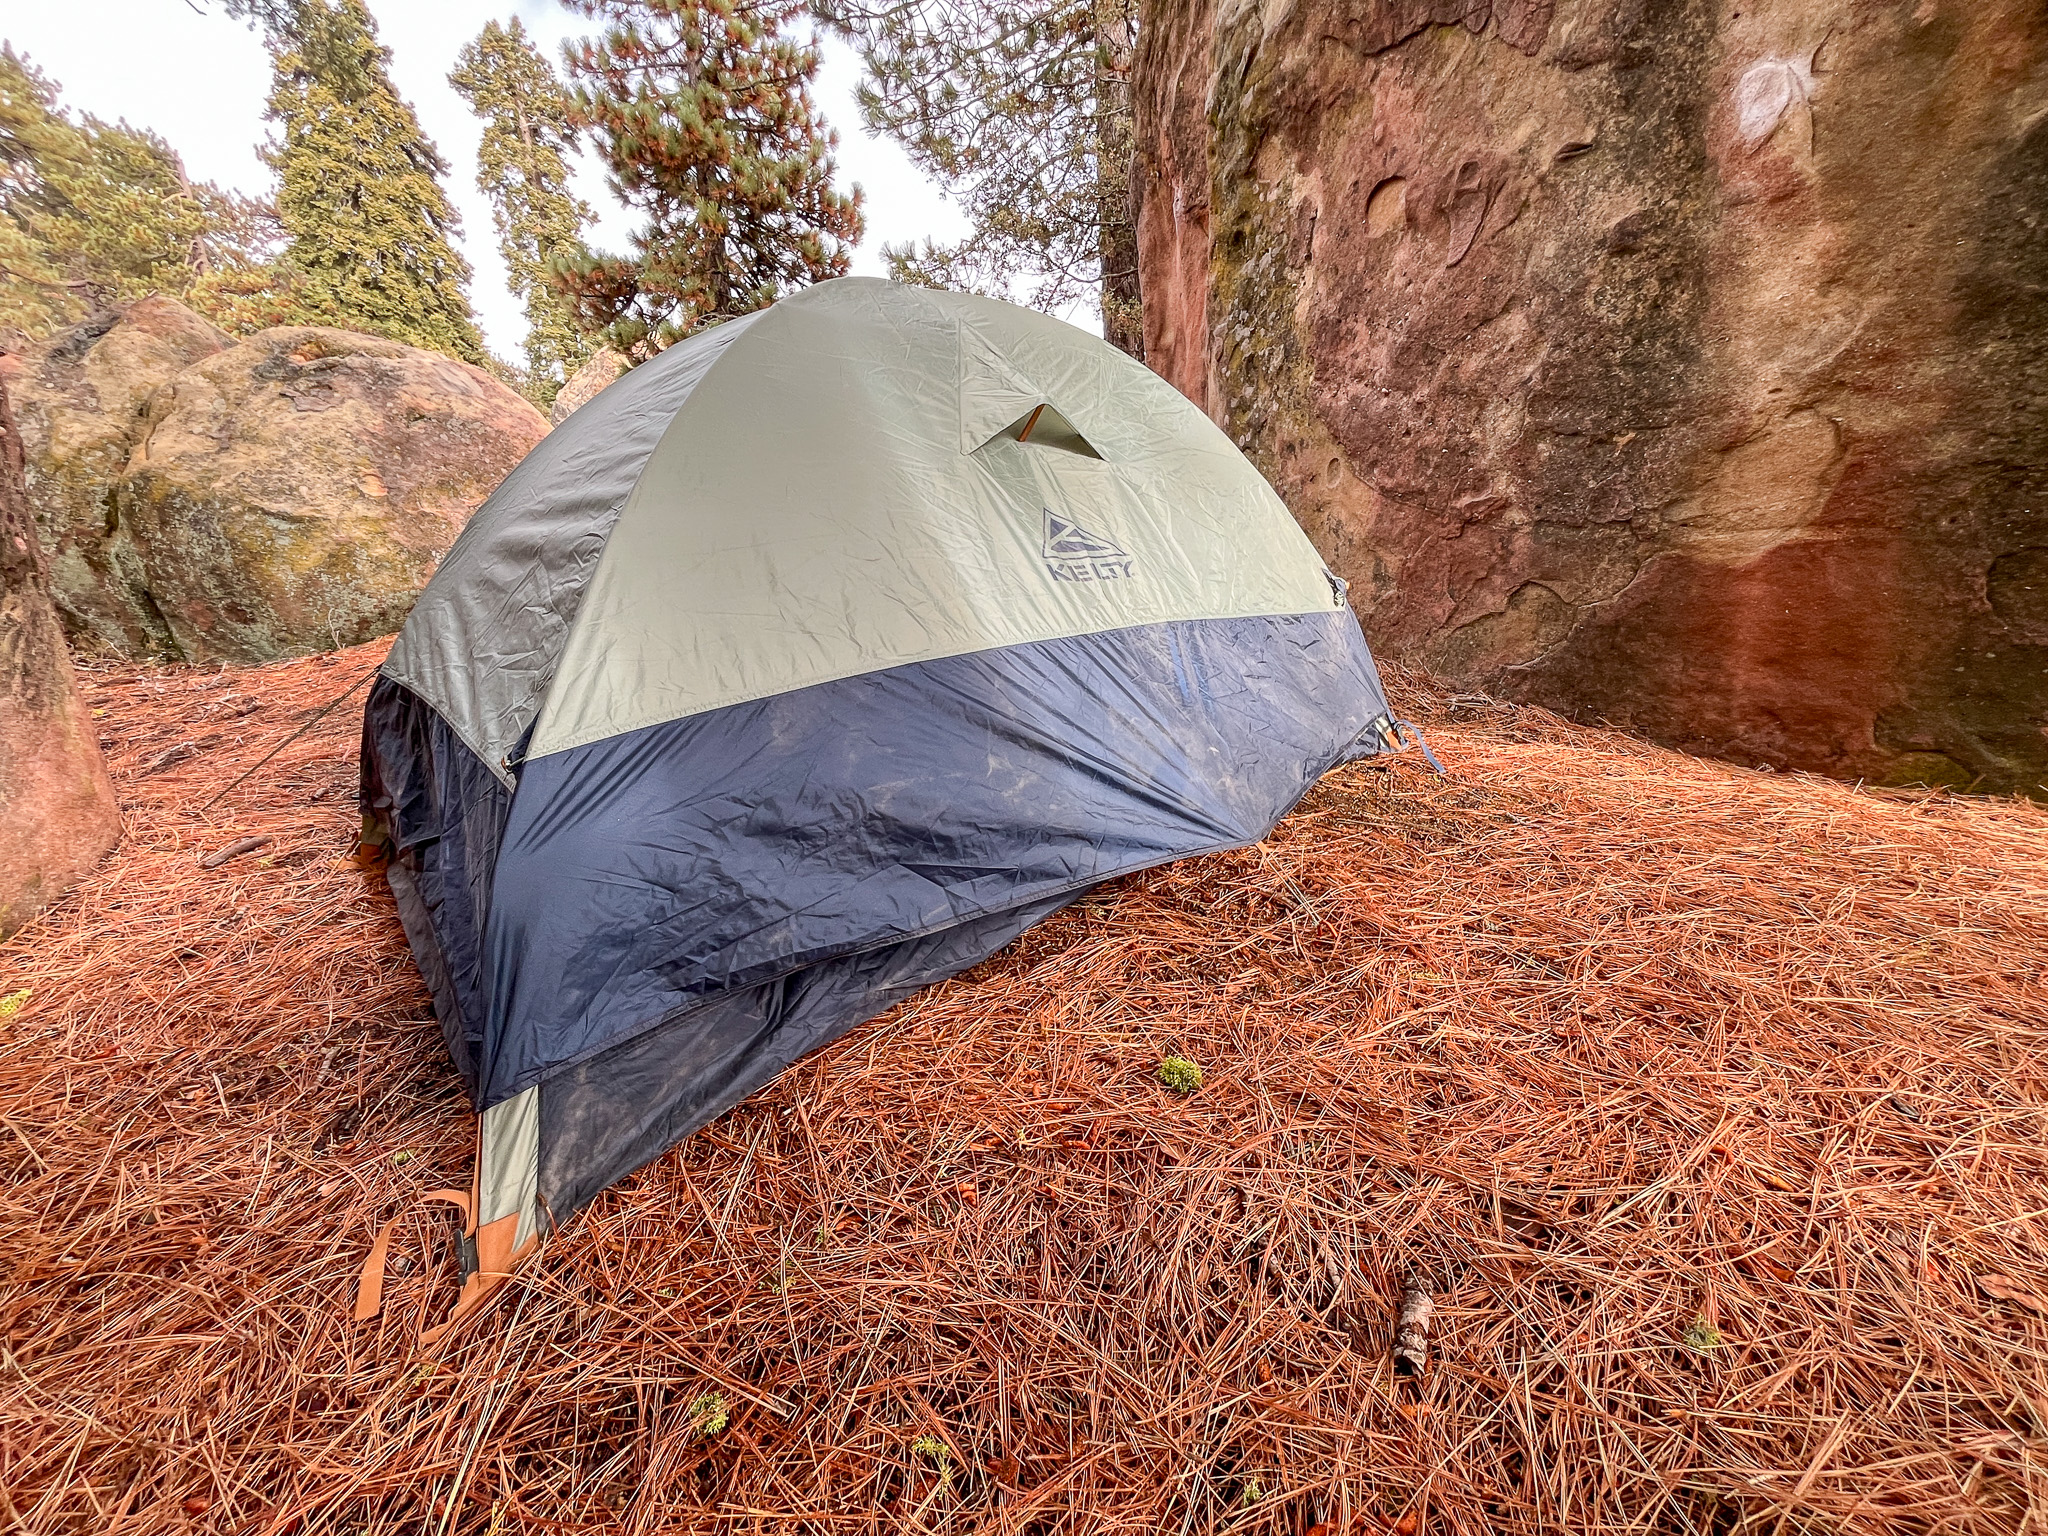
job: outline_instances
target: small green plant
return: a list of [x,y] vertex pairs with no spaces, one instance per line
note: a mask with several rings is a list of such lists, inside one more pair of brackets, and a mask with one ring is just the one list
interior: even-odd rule
[[912,1442],[911,1449],[914,1457],[930,1462],[937,1471],[937,1483],[926,1503],[938,1497],[942,1491],[950,1488],[952,1483],[951,1456],[945,1444],[937,1437],[928,1433],[920,1435]]
[[1697,1316],[1686,1328],[1683,1335],[1684,1345],[1695,1353],[1703,1355],[1721,1347],[1724,1339],[1719,1330],[1703,1316]]
[[728,1426],[729,1412],[727,1401],[723,1393],[714,1391],[700,1395],[693,1400],[689,1408],[688,1427],[691,1433],[707,1438],[718,1435]]
[[1262,1481],[1256,1477],[1246,1478],[1242,1486],[1239,1502],[1242,1506],[1249,1507],[1258,1503],[1265,1496]]
[[0,997],[0,1022],[12,1018],[32,997],[32,989],[23,988]]
[[1196,1063],[1177,1055],[1168,1055],[1161,1061],[1156,1074],[1159,1081],[1171,1091],[1185,1095],[1191,1094],[1200,1088],[1203,1080],[1202,1071]]

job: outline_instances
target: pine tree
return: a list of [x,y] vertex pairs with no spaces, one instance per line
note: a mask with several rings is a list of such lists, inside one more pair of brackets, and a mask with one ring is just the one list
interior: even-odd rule
[[1135,356],[1143,350],[1135,233],[1128,184],[1134,148],[1128,80],[1136,36],[1136,0],[813,0],[818,15],[860,49],[867,75],[858,96],[868,126],[899,141],[915,163],[948,190],[970,220],[970,234],[955,246],[883,247],[898,280],[1007,295],[1018,280],[1028,282],[1030,303],[1054,311],[1087,296],[1099,303],[1108,340]]
[[821,58],[815,46],[784,35],[802,8],[798,0],[566,0],[574,9],[610,24],[604,35],[565,48],[565,59],[579,84],[571,103],[575,123],[594,132],[616,194],[647,217],[628,256],[599,255],[582,248],[554,263],[553,282],[575,304],[585,327],[630,356],[645,357],[709,322],[759,309],[787,288],[845,274],[861,230],[860,191],[842,194],[833,187],[832,136],[815,111],[809,92]]
[[0,49],[0,214],[0,322],[0,326],[36,337],[75,318],[86,300],[69,286],[61,254],[52,250],[37,228],[51,211],[50,174],[82,166],[86,158],[85,138],[58,109],[56,85],[8,48]]
[[208,229],[200,242],[193,280],[182,295],[183,301],[231,334],[244,335],[272,326],[316,323],[304,305],[300,275],[285,255],[286,235],[274,204],[203,185],[197,190],[208,211]]
[[569,190],[567,161],[577,145],[567,94],[549,64],[529,42],[516,16],[506,28],[493,19],[463,50],[449,81],[484,124],[476,185],[492,200],[496,231],[514,292],[523,297],[528,325],[525,350],[529,388],[543,409],[592,349],[578,332],[573,305],[546,281],[550,262],[557,253],[572,254],[591,211]]
[[187,177],[181,160],[166,142],[150,131],[86,116],[76,121],[61,107],[57,85],[9,49],[0,48],[0,324],[36,336],[81,319],[100,306],[160,291],[185,298],[205,310],[209,288],[265,266],[276,252],[264,205]]
[[297,276],[296,301],[306,317],[437,350],[481,367],[487,359],[465,292],[471,269],[451,243],[460,223],[438,179],[448,167],[387,74],[388,59],[363,0],[285,0],[285,4],[241,8],[266,22],[275,72],[267,113],[280,132],[265,157],[280,176],[277,210],[289,239],[286,255]]

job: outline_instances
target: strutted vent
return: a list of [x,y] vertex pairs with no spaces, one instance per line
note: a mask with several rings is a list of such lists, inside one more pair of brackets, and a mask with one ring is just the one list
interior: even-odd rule
[[1041,402],[989,441],[1007,438],[1036,447],[1059,450],[1097,459],[1103,457],[1071,423],[1054,406]]
[[958,383],[960,407],[959,450],[970,455],[1006,439],[1032,448],[1066,452],[1101,461],[1117,451],[1119,440],[1111,436],[1107,454],[1077,427],[1072,416],[1052,402],[1060,401],[1099,428],[1104,425],[1097,412],[1114,387],[1063,352],[1036,352],[998,345],[965,315],[958,324]]

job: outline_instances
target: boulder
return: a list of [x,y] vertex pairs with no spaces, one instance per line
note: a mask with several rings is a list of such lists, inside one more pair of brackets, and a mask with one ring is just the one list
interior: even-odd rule
[[4,384],[0,384],[0,940],[75,883],[116,842],[120,827],[115,798],[86,710],[82,707],[62,629],[50,596],[49,574],[27,498],[22,444]]
[[397,629],[433,568],[477,506],[547,431],[547,421],[520,396],[482,371],[438,354],[352,332],[313,326],[267,330],[184,369],[152,395],[114,499],[118,521],[139,550],[146,587],[181,656],[190,661],[252,663],[357,643]]
[[230,337],[175,300],[156,296],[100,312],[82,324],[22,351],[10,379],[24,452],[28,500],[48,556],[52,596],[67,630],[78,640],[134,657],[175,654],[171,633],[149,597],[140,554],[113,512],[113,488],[125,469],[146,402],[158,387],[193,363],[233,345]]
[[577,409],[592,399],[626,370],[627,360],[623,355],[607,347],[595,351],[564,384],[552,403],[550,411],[550,424],[558,425]]
[[1147,357],[1248,449],[1351,588],[1376,649],[1477,687],[1745,763],[2040,794],[2048,771],[2048,12],[2035,0],[1759,0],[1734,8],[1694,0],[1148,0],[1134,82]]

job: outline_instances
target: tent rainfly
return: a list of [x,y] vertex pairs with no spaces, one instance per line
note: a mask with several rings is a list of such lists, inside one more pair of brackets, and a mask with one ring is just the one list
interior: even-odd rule
[[[967,968],[1098,883],[1151,865],[1259,840],[1325,770],[1396,744],[1374,661],[1343,592],[1275,494],[1214,423],[1143,366],[1069,324],[986,298],[843,278],[696,335],[622,377],[545,438],[476,513],[421,595],[365,706],[362,802],[370,837],[389,843],[388,877],[452,1056],[480,1118],[478,1166],[465,1206],[470,1272],[457,1315],[479,1301],[549,1228],[819,1045],[923,986]],[[382,1276],[366,1275],[359,1313],[374,1312]]]

